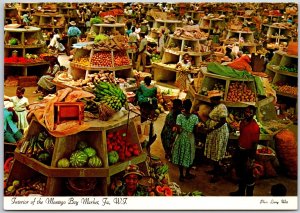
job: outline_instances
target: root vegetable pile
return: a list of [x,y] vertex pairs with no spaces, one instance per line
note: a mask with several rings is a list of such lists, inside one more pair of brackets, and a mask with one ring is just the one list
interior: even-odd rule
[[290,94],[296,96],[297,96],[297,94],[298,88],[296,87],[291,86],[287,85],[282,85],[284,86],[278,86],[276,90],[280,92]]
[[13,180],[11,184],[8,185],[5,189],[5,196],[28,196],[31,194],[39,194],[43,195],[45,190],[46,185],[46,181],[42,178],[33,178],[35,179],[19,180]]
[[255,102],[255,94],[252,90],[248,88],[246,84],[241,82],[233,82],[229,87],[229,91],[227,97],[227,101],[238,102]]

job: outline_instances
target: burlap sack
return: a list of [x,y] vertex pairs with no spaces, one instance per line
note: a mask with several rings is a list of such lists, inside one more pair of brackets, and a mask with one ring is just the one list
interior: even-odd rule
[[289,42],[288,46],[287,47],[287,54],[292,55],[298,55],[298,42]]

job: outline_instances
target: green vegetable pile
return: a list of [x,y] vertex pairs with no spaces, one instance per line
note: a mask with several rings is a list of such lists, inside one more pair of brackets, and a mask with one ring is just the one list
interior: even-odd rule
[[100,42],[101,41],[109,40],[109,37],[107,35],[103,34],[98,34],[100,35],[96,35],[94,41],[96,43]]
[[162,59],[160,55],[158,54],[153,54],[151,57],[151,61],[154,62],[160,62]]
[[95,17],[90,19],[90,23],[92,27],[93,24],[98,24],[103,23],[103,20],[98,16]]
[[280,70],[282,71],[291,72],[297,73],[298,71],[296,67],[290,67],[284,66],[280,66]]

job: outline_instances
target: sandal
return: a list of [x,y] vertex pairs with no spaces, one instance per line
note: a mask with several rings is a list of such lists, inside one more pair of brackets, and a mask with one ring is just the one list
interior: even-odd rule
[[37,90],[36,90],[32,93],[35,94],[37,94],[41,92]]

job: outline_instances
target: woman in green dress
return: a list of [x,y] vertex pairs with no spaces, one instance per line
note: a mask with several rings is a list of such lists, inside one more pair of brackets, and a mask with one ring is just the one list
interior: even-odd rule
[[157,108],[157,97],[156,99],[157,91],[157,87],[151,85],[151,77],[147,76],[144,79],[144,83],[146,84],[142,84],[138,89],[136,93],[138,104],[140,106],[141,112],[141,121],[143,122],[147,120],[152,112]]
[[177,134],[176,131],[173,131],[173,127],[177,126],[176,125],[176,121],[177,117],[181,112],[182,106],[182,101],[179,99],[174,99],[173,101],[173,105],[172,109],[168,114],[166,117],[165,121],[161,134],[161,138],[162,144],[164,148],[165,152],[165,157],[168,161],[170,159],[171,155],[172,147],[173,145]]
[[[174,146],[172,152],[172,163],[173,163],[179,166],[180,175],[179,178],[180,181],[183,182],[185,178],[190,180],[196,176],[190,173],[190,169],[193,163],[195,156],[195,143],[194,130],[199,123],[198,116],[190,113],[192,105],[192,101],[188,99],[183,101],[183,112],[177,116],[176,123],[177,126],[175,127],[178,133],[178,135],[175,141]],[[186,168],[186,174],[184,177],[183,172],[184,168]]]

